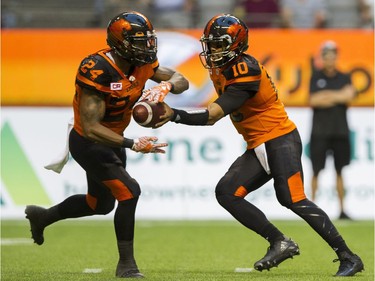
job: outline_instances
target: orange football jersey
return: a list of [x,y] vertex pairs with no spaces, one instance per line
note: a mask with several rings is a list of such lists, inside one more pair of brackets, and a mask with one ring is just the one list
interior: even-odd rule
[[247,143],[247,148],[252,149],[265,142],[272,139],[290,132],[296,128],[295,124],[289,119],[283,104],[278,97],[277,90],[266,70],[257,60],[249,55],[245,55],[223,70],[215,69],[210,70],[210,77],[213,82],[217,93],[221,95],[229,85],[237,83],[253,83],[258,90],[255,95],[250,98],[237,110],[230,114],[231,121]]
[[79,107],[80,99],[82,92],[82,88],[87,88],[95,91],[104,97],[106,106],[105,115],[100,123],[118,134],[122,135],[125,129],[130,124],[132,108],[140,97],[146,81],[154,75],[155,69],[158,65],[158,60],[151,64],[147,64],[140,67],[136,67],[128,78],[123,73],[107,55],[111,49],[108,48],[88,56],[82,61],[76,75],[76,91],[73,102],[74,116],[74,129],[81,135],[83,135],[80,119]]

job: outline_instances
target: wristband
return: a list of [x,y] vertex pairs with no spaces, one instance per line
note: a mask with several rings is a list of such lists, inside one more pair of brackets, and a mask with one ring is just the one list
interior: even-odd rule
[[128,148],[132,148],[134,144],[134,140],[132,139],[124,138],[122,143],[121,147]]
[[170,121],[175,122],[178,115],[178,111],[180,111],[174,108],[170,108],[173,110],[173,116],[172,116]]
[[207,124],[209,117],[209,111],[206,109],[194,110],[190,111],[186,111],[178,109],[172,108],[174,112],[173,117],[172,115],[171,121],[175,122],[176,123],[180,123],[188,125],[207,125]]

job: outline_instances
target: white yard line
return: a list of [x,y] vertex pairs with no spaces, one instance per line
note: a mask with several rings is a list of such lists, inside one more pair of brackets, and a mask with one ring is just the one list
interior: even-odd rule
[[240,267],[236,268],[235,267],[234,272],[239,273],[246,273],[251,272],[255,269],[253,268],[238,268]]
[[93,274],[97,273],[101,273],[102,271],[102,269],[100,268],[85,268],[83,271],[83,273],[95,273]]
[[6,245],[32,245],[33,243],[32,239],[28,238],[1,238],[0,243],[0,244],[5,246]]

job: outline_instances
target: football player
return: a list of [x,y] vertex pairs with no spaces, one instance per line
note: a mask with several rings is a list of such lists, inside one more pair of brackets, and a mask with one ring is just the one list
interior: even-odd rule
[[32,237],[37,245],[42,245],[44,241],[43,231],[48,225],[67,218],[75,218],[94,215],[104,215],[110,213],[114,208],[116,199],[118,203],[114,216],[114,225],[119,255],[119,259],[116,270],[116,276],[122,278],[142,278],[133,255],[133,243],[136,205],[141,192],[139,184],[127,173],[125,148],[142,153],[164,153],[165,143],[155,143],[158,138],[145,136],[135,139],[124,138],[123,134],[130,121],[133,105],[140,99],[145,84],[148,79],[161,83],[147,91],[150,96],[161,97],[171,90],[175,95],[189,88],[188,81],[179,73],[171,69],[159,65],[157,57],[157,39],[152,23],[143,15],[133,11],[119,14],[110,21],[107,28],[107,41],[109,48],[101,50],[84,58],[78,69],[76,77],[76,89],[73,101],[74,117],[74,127],[71,131],[69,138],[69,146],[71,155],[86,172],[88,189],[86,194],[79,194],[71,196],[59,204],[47,209],[32,205],[26,207],[25,213],[30,222]]
[[219,203],[223,207],[237,220],[246,227],[269,241],[270,245],[264,257],[254,263],[254,268],[260,271],[267,270],[300,253],[298,245],[268,220],[262,211],[245,199],[246,195],[256,190],[272,179],[278,201],[303,219],[322,237],[337,254],[340,265],[335,276],[351,276],[365,269],[361,259],[351,251],[325,212],[307,198],[304,191],[303,172],[301,161],[302,147],[301,140],[295,124],[289,118],[279,97],[277,89],[266,69],[257,59],[246,53],[248,46],[248,28],[241,20],[229,14],[220,14],[209,20],[200,39],[203,50],[200,55],[203,66],[208,69],[212,81],[218,95],[217,99],[206,108],[201,110],[189,111],[172,108],[165,104],[166,113],[157,125],[159,127],[169,121],[190,125],[212,125],[228,114],[234,126],[247,143],[247,150],[232,165],[216,186],[216,197]]

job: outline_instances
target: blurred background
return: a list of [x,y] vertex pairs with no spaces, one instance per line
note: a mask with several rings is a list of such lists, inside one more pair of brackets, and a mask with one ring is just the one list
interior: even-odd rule
[[[165,28],[203,28],[209,18],[219,13],[226,12],[233,13],[239,16],[247,22],[251,28],[263,28],[267,27],[276,28],[284,27],[303,28],[373,28],[374,0],[322,0],[312,1],[268,0],[218,0],[214,1],[206,0],[140,0],[136,1],[126,0],[83,0],[79,1],[71,0],[58,1],[54,0],[2,0],[1,22],[3,28],[89,28],[104,27],[112,17],[122,11],[135,10],[147,15],[158,29]],[[296,23],[285,14],[291,5],[296,9],[301,9]],[[320,15],[316,25],[307,25],[310,16]]]
[[[309,81],[312,71],[320,66],[319,47],[326,40],[335,40],[339,49],[339,66],[342,71],[350,73],[358,94],[350,106],[348,114],[352,137],[352,163],[344,170],[347,212],[353,219],[374,219],[374,1],[370,0],[139,0],[63,0],[1,0],[1,212],[3,218],[21,218],[26,204],[52,206],[71,194],[86,192],[85,177],[81,168],[71,159],[60,174],[42,168],[65,149],[67,123],[72,116],[71,104],[74,93],[75,74],[80,61],[87,55],[106,47],[106,25],[115,15],[128,10],[137,10],[151,19],[158,36],[158,57],[161,65],[173,67],[184,74],[191,81],[189,90],[179,96],[168,95],[166,102],[174,106],[192,108],[205,106],[216,97],[207,72],[200,64],[198,55],[201,50],[199,40],[206,22],[217,13],[234,13],[249,25],[250,47],[248,52],[266,66],[280,92],[280,96],[286,106],[290,117],[298,125],[305,148],[304,159],[306,194],[310,194],[311,165],[308,155],[312,111],[308,104]],[[200,128],[169,124],[157,130],[141,128],[132,122],[125,133],[129,138],[152,133],[170,144],[166,155],[139,155],[129,151],[129,173],[140,182],[143,191],[137,212],[138,218],[153,219],[225,219],[230,217],[216,202],[214,192],[215,185],[230,165],[245,149],[243,141],[232,127],[229,120],[223,120],[211,128]],[[316,201],[331,217],[337,217],[338,211],[333,162],[328,159],[325,170],[320,177],[320,186]],[[268,182],[264,187],[250,195],[248,199],[264,210],[272,218],[297,218],[279,205],[274,194],[272,182]]]

